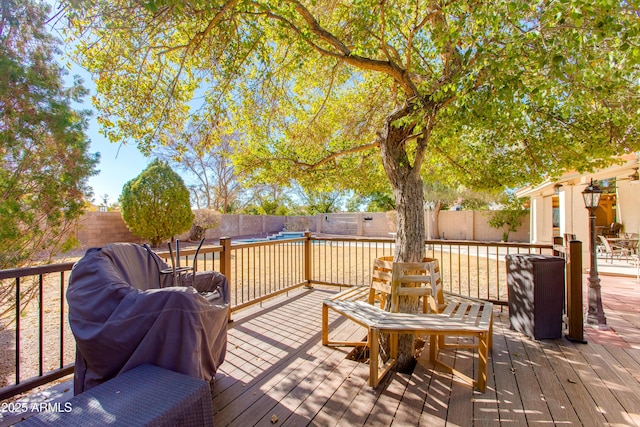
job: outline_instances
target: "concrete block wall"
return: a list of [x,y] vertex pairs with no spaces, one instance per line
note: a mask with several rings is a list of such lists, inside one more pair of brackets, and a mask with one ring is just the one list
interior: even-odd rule
[[473,211],[440,211],[438,218],[438,232],[437,236],[432,232],[432,238],[454,240],[474,240],[474,220]]
[[272,234],[277,233],[283,230],[285,226],[285,221],[286,217],[267,215],[247,215],[225,214],[221,216],[221,221],[217,228],[207,230],[205,236],[208,239],[217,239],[221,237],[250,236],[262,237],[266,234]]
[[[294,216],[290,217],[276,216],[222,214],[218,228],[207,230],[205,237],[209,239],[217,239],[221,237],[252,236],[261,237],[265,235],[277,233],[285,229],[289,231],[310,231],[315,233],[370,237],[389,237],[393,229],[385,212],[374,213],[346,213],[320,214],[313,216]],[[87,212],[80,220],[76,235],[82,249],[100,246],[114,242],[130,242],[143,243],[142,239],[135,236],[127,229],[120,212]],[[441,211],[438,218],[439,228],[438,236],[432,237],[456,240],[501,241],[503,231],[492,228],[487,224],[490,213],[479,211]],[[523,225],[517,232],[510,234],[510,241],[529,242],[529,216],[523,218]],[[176,237],[184,241],[190,237],[188,232]]]
[[372,213],[360,213],[360,218],[359,220],[362,225],[362,235],[366,237],[390,237],[390,234],[395,226],[391,224],[385,212],[376,212]]
[[320,214],[316,215],[316,228],[317,232],[327,234],[352,235],[359,235],[358,230],[361,225],[359,222],[359,213],[335,213],[333,214]]
[[[438,218],[438,234],[437,238],[452,240],[498,241],[502,241],[502,230],[495,229],[488,224],[491,215],[491,211],[441,211]],[[518,242],[529,242],[529,215],[527,214],[522,220],[522,226],[515,232],[509,233],[509,241]]]
[[87,212],[80,218],[76,232],[76,237],[79,241],[80,249],[87,249],[93,247],[99,247],[109,243],[120,242],[127,242],[142,243],[142,239],[132,234],[126,226],[123,220],[120,212]]
[[287,231],[298,231],[302,232],[306,231],[317,232],[316,226],[317,222],[316,216],[288,216],[284,218],[284,226]]

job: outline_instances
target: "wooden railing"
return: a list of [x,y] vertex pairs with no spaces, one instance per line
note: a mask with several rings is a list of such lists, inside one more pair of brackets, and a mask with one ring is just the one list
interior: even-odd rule
[[[222,272],[229,280],[232,312],[302,286],[348,286],[368,284],[371,266],[375,258],[394,255],[394,240],[386,238],[332,238],[314,237],[308,232],[304,237],[282,240],[247,242],[234,242],[230,239],[222,238],[219,245],[202,247],[196,261],[197,271],[214,270]],[[1,296],[0,307],[0,382],[0,401],[4,400],[72,373],[75,349],[73,337],[68,324],[65,295],[72,262],[0,271]],[[434,240],[425,242],[427,256],[440,259],[444,289],[455,293],[487,299],[500,304],[506,304],[506,270],[504,266],[504,256],[512,253],[551,253],[553,246],[506,243]],[[181,249],[181,265],[193,265],[195,249]],[[158,254],[168,261],[169,253],[163,251]]]

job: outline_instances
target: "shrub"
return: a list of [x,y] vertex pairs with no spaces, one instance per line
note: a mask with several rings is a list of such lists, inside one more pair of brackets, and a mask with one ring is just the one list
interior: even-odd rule
[[508,241],[509,234],[516,231],[522,224],[522,219],[526,214],[528,210],[523,207],[523,201],[513,196],[507,196],[503,202],[503,209],[499,210],[493,212],[491,217],[488,222],[489,225],[494,228],[503,230],[502,237],[503,241]]
[[198,241],[205,237],[206,230],[217,228],[221,220],[221,216],[219,213],[209,209],[199,209],[194,211],[194,218],[190,233],[190,239]]
[[124,221],[131,232],[150,241],[154,247],[176,235],[186,231],[191,227],[194,217],[190,207],[190,194],[181,177],[170,168],[166,162],[162,162],[156,159],[135,178],[125,184],[119,200]]

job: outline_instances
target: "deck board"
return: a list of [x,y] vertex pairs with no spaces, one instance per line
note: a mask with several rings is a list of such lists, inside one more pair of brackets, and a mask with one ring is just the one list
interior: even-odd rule
[[[466,426],[473,417],[474,391],[473,387],[469,384],[454,376],[451,386],[450,404],[447,416],[448,423],[455,425]],[[455,362],[449,365],[459,371],[469,375],[470,377],[474,377],[473,368],[474,361],[473,352],[466,350],[449,350],[455,358]],[[451,403],[456,410],[452,410]]]
[[[507,340],[508,351],[511,356],[513,369],[518,388],[520,392],[520,398],[527,424],[539,424],[546,420],[553,419],[550,412],[541,388],[542,379],[538,377],[534,371],[534,365],[541,363],[537,356],[533,351],[527,352],[527,344],[524,342],[530,338],[517,334],[513,334],[511,339]],[[521,392],[526,387],[528,392]]]
[[[556,343],[552,342],[546,343],[541,345],[534,341],[526,339],[522,341],[528,357],[531,362],[531,367],[535,378],[540,388],[540,393],[541,402],[545,404],[548,410],[547,414],[555,423],[560,424],[570,423],[579,425],[580,421],[562,384],[563,378],[558,376],[557,370],[555,371],[546,351],[556,348]],[[542,422],[546,419],[538,417]]]
[[593,399],[605,418],[607,424],[626,425],[630,425],[628,417],[624,415],[624,409],[612,393],[607,384],[598,376],[596,371],[592,365],[587,361],[585,357],[591,350],[583,348],[581,353],[573,346],[562,346],[561,348],[578,374],[587,391]]
[[[489,359],[487,392],[474,391],[469,384],[428,363],[428,341],[413,374],[390,373],[375,390],[368,386],[368,364],[346,359],[349,349],[321,346],[321,302],[333,293],[323,289],[306,290],[302,289],[252,308],[234,313],[234,322],[230,325],[227,358],[219,370],[213,389],[216,426],[281,426],[315,425],[320,426],[419,426],[472,425],[476,426],[513,425],[640,425],[640,350],[635,336],[640,331],[638,305],[627,301],[633,294],[626,293],[624,301],[611,297],[612,305],[606,308],[612,331],[588,331],[586,344],[573,343],[564,338],[536,341],[510,329],[507,309],[495,308],[494,347]],[[440,358],[471,377],[475,376],[477,361],[469,349],[441,350]],[[360,340],[366,330],[330,312],[331,332],[337,339]]]
[[526,418],[524,414],[524,410],[516,380],[515,373],[521,362],[521,355],[510,355],[507,340],[511,335],[505,322],[504,314],[494,316],[494,327],[493,350],[488,362],[493,366],[494,373],[494,377],[488,381],[488,388],[492,388],[496,392],[498,403],[498,416],[494,421],[516,425],[526,425]]
[[[562,390],[566,395],[581,423],[585,425],[605,425],[606,421],[601,411],[596,407],[596,403],[588,391],[580,376],[574,368],[572,363],[566,357],[560,346],[552,346],[544,350],[558,379],[556,383],[550,385]],[[578,344],[581,348],[584,345]]]

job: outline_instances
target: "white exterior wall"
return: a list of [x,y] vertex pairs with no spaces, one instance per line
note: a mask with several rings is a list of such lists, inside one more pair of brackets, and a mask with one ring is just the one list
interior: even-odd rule
[[531,243],[553,243],[553,223],[552,200],[552,196],[534,196],[531,198],[530,219],[531,217],[530,233]]
[[617,196],[618,201],[623,201],[617,203],[617,216],[618,220],[623,226],[623,232],[628,233],[640,233],[640,182],[622,181],[618,181]]

